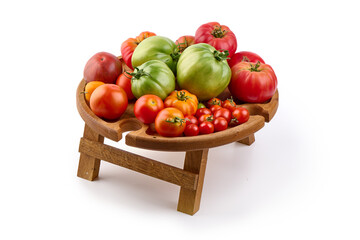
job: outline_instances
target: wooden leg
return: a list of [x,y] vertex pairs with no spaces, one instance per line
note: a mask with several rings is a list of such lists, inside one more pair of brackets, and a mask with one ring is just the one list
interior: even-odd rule
[[204,179],[207,160],[208,152],[208,148],[203,150],[191,151],[186,152],[185,160],[184,165],[184,170],[198,174],[198,181],[196,185],[196,189],[194,190],[188,189],[181,186],[179,197],[178,205],[177,210],[184,213],[188,214],[193,215],[199,210],[202,191]]
[[255,143],[255,138],[254,134],[252,134],[247,137],[238,141],[238,142],[246,145],[251,145],[254,141]]
[[[80,155],[77,176],[83,178],[87,180],[93,181],[98,175],[100,166],[100,159],[90,156],[85,153],[81,152]],[[83,135],[86,139],[102,143],[104,142],[104,137],[93,131],[89,126],[85,124],[84,133]]]

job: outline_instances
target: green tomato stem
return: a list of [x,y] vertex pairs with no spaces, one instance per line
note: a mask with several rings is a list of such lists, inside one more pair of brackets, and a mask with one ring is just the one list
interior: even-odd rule
[[250,68],[249,70],[252,72],[258,72],[262,71],[257,68],[259,68],[261,64],[260,61],[258,61],[255,66],[253,64],[249,63],[251,67]]
[[220,61],[229,59],[228,57],[229,53],[229,52],[230,51],[226,50],[222,52],[221,52],[217,50],[214,51],[214,56],[216,60]]

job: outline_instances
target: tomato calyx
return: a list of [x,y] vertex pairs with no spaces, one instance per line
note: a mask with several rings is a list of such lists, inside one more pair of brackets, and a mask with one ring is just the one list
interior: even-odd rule
[[242,62],[250,62],[250,60],[247,56],[243,56]]
[[190,99],[193,97],[187,96],[185,91],[179,91],[175,90],[176,92],[177,98],[179,101],[183,101],[185,102],[188,100],[186,99]]
[[228,56],[229,56],[229,52],[228,50],[224,50],[223,52],[216,50],[214,52],[214,56],[216,60],[220,61],[230,59]]
[[164,121],[170,123],[175,124],[180,123],[180,126],[182,126],[182,124],[186,122],[186,119],[184,119],[180,118],[176,116],[173,118],[169,118]]
[[210,33],[216,38],[222,38],[226,36],[226,33],[229,31],[223,30],[221,26],[215,26],[214,30]]
[[252,72],[258,72],[262,71],[257,68],[259,68],[261,63],[259,62],[261,61],[257,61],[256,65],[254,65],[250,63],[249,62],[250,66],[250,69],[248,69]]
[[137,67],[135,67],[135,71],[131,73],[127,72],[125,72],[132,76],[132,79],[141,79],[139,78],[143,76],[147,76],[151,77],[151,75],[143,70],[144,69],[140,69]]

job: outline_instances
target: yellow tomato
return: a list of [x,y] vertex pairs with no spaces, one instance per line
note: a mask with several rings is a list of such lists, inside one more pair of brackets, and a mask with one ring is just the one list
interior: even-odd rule
[[90,97],[93,91],[99,86],[104,84],[104,82],[98,81],[93,81],[88,83],[87,83],[85,87],[85,89],[83,93],[85,94],[85,99],[88,101],[90,101]]

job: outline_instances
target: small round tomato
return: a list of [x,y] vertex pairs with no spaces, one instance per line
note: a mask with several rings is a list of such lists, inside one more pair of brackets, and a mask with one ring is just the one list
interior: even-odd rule
[[156,96],[157,95],[147,94],[149,95],[144,95],[142,96],[138,99],[137,100],[134,105],[134,113],[137,119],[146,124],[149,124],[154,122],[157,115],[163,108],[164,110],[164,106],[163,102],[160,97]]
[[232,117],[230,110],[226,109],[227,108],[224,108],[220,109],[214,113],[214,119],[219,118],[217,117],[221,117],[225,118],[228,123],[231,121]]
[[132,73],[134,71],[130,70],[128,72],[124,72],[121,74],[119,76],[116,81],[116,85],[117,85],[123,88],[127,95],[129,101],[130,100],[134,98],[134,96],[131,90],[131,82],[132,76],[128,73]]
[[90,97],[94,90],[99,86],[104,84],[104,82],[98,81],[91,81],[93,82],[89,82],[86,84],[84,92],[81,92],[85,94],[85,98],[88,102],[90,101]]
[[200,123],[207,121],[212,122],[214,119],[213,115],[207,114],[203,114],[205,115],[201,115],[198,120],[199,124]]
[[206,108],[198,108],[195,114],[195,117],[199,119],[200,116],[205,114],[209,114],[211,115],[212,113],[210,109]]
[[202,122],[199,126],[199,133],[202,134],[209,134],[214,132],[214,126],[212,122],[204,121],[206,122]]
[[220,105],[214,105],[210,107],[211,112],[214,113],[218,110],[222,108]]
[[186,123],[187,125],[192,124],[198,125],[198,120],[195,116],[191,115],[186,115],[185,117]]
[[222,131],[227,129],[228,125],[228,123],[226,119],[222,117],[220,117],[216,118],[213,122],[214,126],[214,130],[217,131]]
[[206,108],[205,104],[204,104],[200,102],[198,105],[198,109],[201,108]]
[[168,137],[176,137],[181,135],[184,131],[186,126],[184,116],[181,111],[175,108],[171,107],[167,108],[165,108],[158,113],[155,120],[155,129],[161,136]]
[[206,103],[207,107],[210,108],[214,105],[218,105],[221,106],[221,102],[222,103],[220,99],[216,98],[213,98],[209,99]]
[[232,113],[234,123],[238,125],[243,123],[247,122],[250,116],[249,111],[245,108],[241,107],[237,107]]
[[103,84],[96,88],[91,95],[90,100],[90,107],[93,112],[99,117],[103,118],[107,120],[114,120],[120,118],[125,111],[128,105],[128,100],[125,91],[120,87],[114,84]]
[[190,125],[186,125],[184,132],[184,135],[187,136],[197,136],[199,133],[199,127],[195,124],[188,124]]
[[222,102],[222,107],[225,108],[229,109],[232,112],[234,109],[235,111],[236,105],[235,101],[234,103],[232,96],[231,98],[226,100]]

